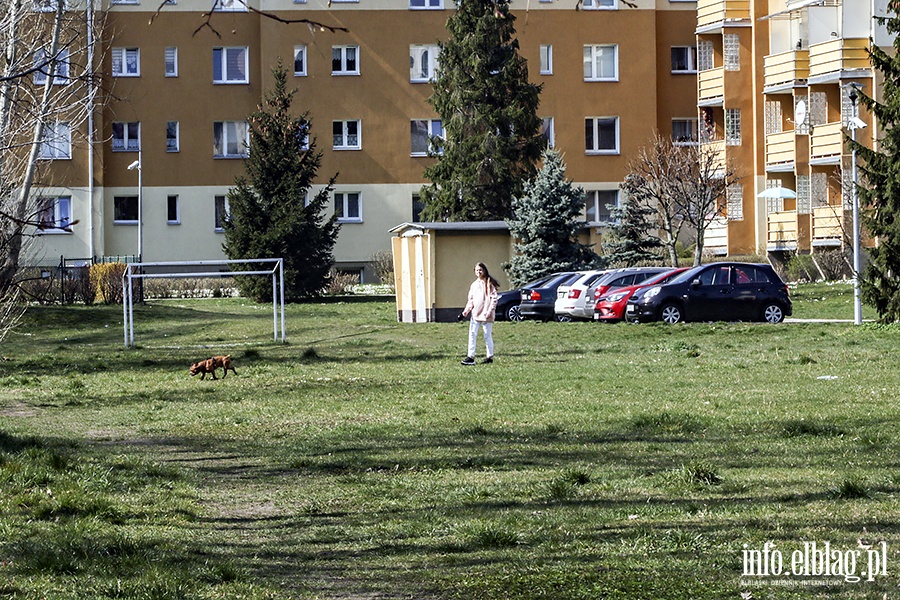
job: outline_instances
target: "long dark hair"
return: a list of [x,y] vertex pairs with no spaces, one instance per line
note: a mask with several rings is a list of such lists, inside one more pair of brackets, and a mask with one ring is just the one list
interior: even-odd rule
[[482,269],[485,278],[495,290],[499,289],[499,284],[497,280],[492,276],[491,276],[487,267],[483,262],[479,262],[475,264]]

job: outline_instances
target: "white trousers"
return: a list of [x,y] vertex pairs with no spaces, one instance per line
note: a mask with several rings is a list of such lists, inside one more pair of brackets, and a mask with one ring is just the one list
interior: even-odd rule
[[479,326],[482,330],[487,352],[486,357],[492,357],[494,353],[494,346],[492,336],[492,322],[480,322],[470,319],[467,356],[475,358],[476,354],[476,343]]

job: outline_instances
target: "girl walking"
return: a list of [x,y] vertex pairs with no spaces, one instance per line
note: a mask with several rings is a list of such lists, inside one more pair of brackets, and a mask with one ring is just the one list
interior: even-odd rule
[[462,360],[462,365],[475,365],[476,343],[479,328],[482,330],[486,348],[486,357],[482,364],[489,364],[493,362],[494,346],[492,336],[492,326],[495,319],[495,311],[498,299],[498,281],[490,275],[488,270],[484,263],[478,262],[474,269],[476,279],[469,288],[467,303],[462,313],[463,317],[467,317],[471,314],[469,329],[467,353],[466,358]]

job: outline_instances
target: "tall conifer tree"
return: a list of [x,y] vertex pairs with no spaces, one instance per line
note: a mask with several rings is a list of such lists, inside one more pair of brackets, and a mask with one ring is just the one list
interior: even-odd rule
[[458,0],[457,10],[448,20],[449,40],[440,44],[439,70],[433,83],[434,91],[430,101],[441,118],[446,133],[435,163],[425,170],[425,178],[432,182],[422,190],[426,218],[434,220],[469,221],[501,220],[511,216],[512,199],[520,195],[524,182],[533,177],[544,144],[537,110],[539,103],[540,86],[528,82],[527,62],[518,54],[519,46],[508,0]]
[[[280,62],[273,68],[274,88],[265,94],[263,103],[248,118],[250,130],[250,151],[245,163],[245,174],[236,178],[236,186],[229,191],[229,214],[225,221],[224,253],[231,259],[270,258],[284,257],[285,261],[285,295],[291,300],[318,295],[326,285],[334,262],[333,249],[339,230],[335,215],[326,220],[323,214],[337,176],[332,177],[327,185],[312,197],[308,198],[323,156],[316,149],[316,139],[310,136],[308,115],[294,116],[291,107],[296,90],[287,90],[287,71]],[[268,279],[246,277],[238,279],[241,293],[257,301],[271,300],[271,283]]]
[[657,228],[657,209],[646,205],[626,195],[620,206],[613,208],[610,213],[611,223],[608,228],[610,240],[603,245],[610,264],[617,267],[637,266],[641,262],[660,259],[663,243],[654,233]]

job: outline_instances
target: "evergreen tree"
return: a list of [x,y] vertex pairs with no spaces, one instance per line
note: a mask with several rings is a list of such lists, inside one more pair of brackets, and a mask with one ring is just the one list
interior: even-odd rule
[[440,67],[433,83],[434,93],[429,100],[441,118],[445,133],[435,163],[425,170],[424,177],[433,183],[422,190],[422,199],[426,206],[424,218],[435,220],[467,221],[502,220],[512,215],[512,199],[520,196],[524,182],[533,177],[544,143],[541,131],[541,120],[536,113],[539,103],[540,86],[528,82],[527,62],[518,54],[519,46],[508,0],[459,0],[456,12],[448,19],[449,40],[440,44]]
[[[323,215],[337,175],[333,176],[327,185],[307,202],[311,187],[316,177],[322,154],[316,150],[315,138],[310,137],[308,115],[296,116],[290,112],[296,90],[287,91],[287,72],[280,61],[273,69],[275,87],[265,94],[263,102],[248,118],[251,150],[245,162],[245,174],[236,178],[236,186],[229,191],[229,214],[225,220],[225,241],[222,247],[229,259],[284,258],[285,296],[291,300],[318,295],[327,283],[334,262],[333,249],[339,230],[335,215],[326,220]],[[272,286],[268,278],[240,277],[238,283],[241,293],[256,301],[271,300]],[[256,268],[251,265],[237,267],[242,271]]]
[[585,222],[579,219],[584,208],[585,193],[583,189],[573,187],[571,181],[565,179],[565,165],[559,152],[549,148],[543,155],[543,166],[532,181],[526,183],[523,197],[513,200],[514,217],[508,220],[510,230],[517,242],[514,246],[515,253],[509,263],[503,265],[515,287],[543,275],[558,271],[591,268],[601,263],[601,259],[588,246],[577,241],[577,234]]
[[[900,132],[900,37],[895,37],[893,54],[874,45],[870,51],[870,57],[874,68],[883,74],[883,93],[880,103],[859,90],[858,94],[866,108],[875,115],[881,131],[877,152],[856,142],[855,147],[861,160],[859,168],[865,185],[858,186],[861,222],[869,234],[878,238],[878,245],[868,250],[870,260],[859,276],[862,299],[876,309],[882,322],[900,321]],[[882,19],[889,33],[895,36],[900,32],[900,2],[893,0],[888,5],[888,16]]]
[[610,213],[612,223],[608,227],[610,241],[603,245],[610,265],[618,267],[636,266],[643,261],[660,260],[660,250],[663,246],[662,241],[652,233],[657,227],[656,221],[657,209],[648,206],[626,195],[624,201]]

